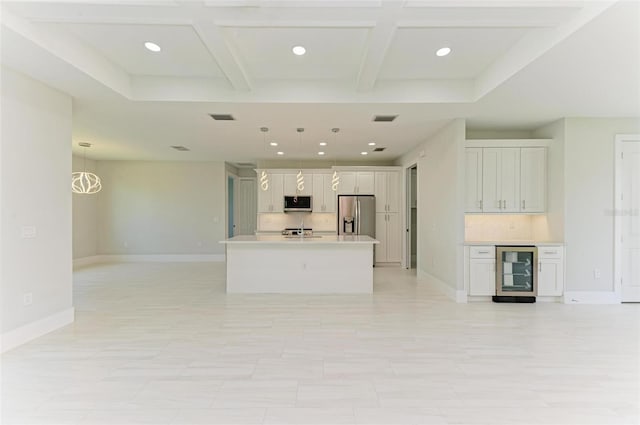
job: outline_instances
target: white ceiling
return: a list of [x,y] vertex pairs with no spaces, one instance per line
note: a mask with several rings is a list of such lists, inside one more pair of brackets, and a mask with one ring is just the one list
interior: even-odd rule
[[[268,126],[267,141],[278,141],[287,158],[317,158],[317,142],[328,141],[327,157],[358,161],[371,140],[388,150],[366,156],[373,160],[393,160],[431,135],[453,118],[464,117],[473,128],[529,130],[564,116],[640,116],[640,5],[635,1],[510,0],[388,1],[231,0],[221,1],[93,1],[2,2],[2,63],[74,96],[73,144],[89,140],[95,145],[87,155],[96,159],[199,160],[225,160],[237,162],[277,159],[274,148],[266,147],[259,127]],[[374,114],[400,115],[394,123],[373,123]],[[212,121],[209,113],[232,113],[237,121]],[[160,44],[162,52],[154,54],[143,48],[145,40]],[[305,45],[308,53],[300,58],[290,53],[293,45]],[[434,51],[446,45],[454,51],[447,57],[437,58]],[[175,152],[169,145],[189,146],[191,152]],[[296,127],[306,127],[301,141]],[[329,129],[342,128],[336,139]]]

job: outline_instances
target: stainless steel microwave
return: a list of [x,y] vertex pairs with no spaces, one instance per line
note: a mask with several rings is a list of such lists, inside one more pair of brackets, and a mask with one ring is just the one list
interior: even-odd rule
[[312,196],[284,196],[284,211],[287,212],[312,212]]

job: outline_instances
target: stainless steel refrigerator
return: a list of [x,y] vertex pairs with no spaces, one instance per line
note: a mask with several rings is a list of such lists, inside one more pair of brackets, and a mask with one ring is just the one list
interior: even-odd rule
[[[338,227],[337,231],[338,235],[367,235],[375,239],[376,221],[375,195],[338,195]],[[372,259],[372,265],[375,257],[375,254]]]

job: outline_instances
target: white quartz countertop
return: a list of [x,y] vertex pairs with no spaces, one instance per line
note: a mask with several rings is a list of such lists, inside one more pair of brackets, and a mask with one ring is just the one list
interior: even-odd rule
[[274,244],[362,244],[378,244],[379,241],[369,236],[361,235],[356,236],[332,235],[318,235],[302,237],[298,236],[294,236],[288,237],[280,235],[240,235],[219,242],[226,244],[253,244],[257,243]]
[[464,244],[470,246],[491,246],[495,245],[506,246],[562,246],[565,244],[562,242],[544,242],[532,240],[504,240],[500,241],[465,241]]

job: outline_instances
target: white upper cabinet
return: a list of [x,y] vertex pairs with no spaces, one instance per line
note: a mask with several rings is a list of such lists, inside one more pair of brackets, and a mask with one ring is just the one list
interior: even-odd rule
[[332,179],[332,174],[313,174],[313,192],[312,196],[313,212],[323,212],[334,213],[336,210],[336,201],[337,193],[331,189]]
[[521,199],[521,203],[520,207],[522,212],[544,212],[546,208],[546,174],[546,149],[541,147],[535,147],[533,148],[521,148],[521,154],[520,185]]
[[467,148],[465,151],[465,168],[466,172],[465,177],[465,185],[466,189],[465,196],[465,212],[482,212],[482,205],[483,201],[482,194],[482,169],[483,161],[482,148]]
[[374,171],[342,171],[339,173],[340,181],[338,188],[338,194],[374,194],[375,181],[374,179]]
[[376,212],[381,213],[396,212],[400,211],[400,171],[375,171],[375,183]]
[[479,148],[465,148],[465,213],[543,213],[546,208],[546,147],[497,147]]
[[311,196],[313,192],[313,174],[303,171],[302,175],[304,179],[303,190],[299,191],[297,189],[297,170],[293,173],[284,174],[284,195],[291,196],[300,195],[307,196]]
[[283,174],[277,173],[268,173],[269,185],[266,191],[262,190],[261,185],[258,183],[258,213],[274,213],[283,212],[284,202]]

